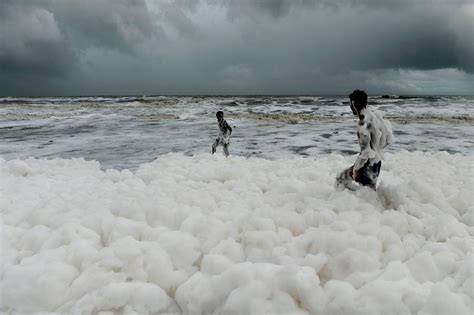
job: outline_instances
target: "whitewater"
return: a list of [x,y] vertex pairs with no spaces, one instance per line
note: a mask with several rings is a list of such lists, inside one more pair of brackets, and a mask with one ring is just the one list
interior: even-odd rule
[[[423,106],[428,100],[372,99],[392,117],[397,142],[385,155],[377,192],[363,187],[354,192],[335,187],[335,175],[356,161],[355,125],[342,98],[300,98],[250,99],[214,98],[156,98],[149,102],[105,98],[83,99],[0,99],[0,204],[1,218],[0,312],[10,314],[50,313],[67,314],[157,314],[168,313],[203,314],[471,314],[474,307],[473,280],[474,266],[474,175],[472,149],[472,99],[436,99],[437,106]],[[212,114],[216,108],[225,109],[236,135],[229,158],[208,152],[217,131]],[[412,110],[403,116],[403,106]]]

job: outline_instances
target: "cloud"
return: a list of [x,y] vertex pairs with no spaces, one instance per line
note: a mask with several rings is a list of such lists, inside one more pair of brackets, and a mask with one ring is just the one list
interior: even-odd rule
[[474,76],[453,68],[445,68],[447,69],[424,70],[388,69],[368,71],[352,71],[347,78],[349,82],[357,80],[368,90],[372,93],[379,94],[426,94],[426,91],[430,91],[430,94],[442,95],[457,94],[462,95],[469,91],[474,83]]
[[[0,94],[24,93],[67,94],[142,94],[171,93],[175,94],[264,93],[342,93],[361,82],[376,90],[401,88],[405,92],[412,86],[416,94],[421,87],[428,93],[438,90],[431,84],[412,85],[376,83],[370,79],[374,77],[396,82],[395,76],[414,82],[414,77],[405,74],[422,72],[442,76],[439,82],[453,80],[452,72],[436,70],[452,69],[468,75],[456,77],[457,82],[472,80],[474,69],[474,4],[466,0],[405,0],[393,1],[359,0],[75,0],[1,0],[0,8]],[[460,90],[447,83],[452,89],[457,94]]]
[[4,12],[0,20],[0,67],[3,72],[13,73],[19,75],[25,75],[38,72],[50,75],[57,75],[61,73],[63,68],[72,60],[73,55],[65,43],[63,34],[59,28],[56,20],[53,14],[49,11],[42,8],[32,7],[25,7],[24,10],[19,10],[8,1],[0,5],[0,11]]
[[147,6],[153,14],[155,18],[162,21],[163,28],[170,27],[176,31],[182,36],[189,37],[195,33],[196,26],[192,20],[191,15],[196,12],[197,9],[200,4],[200,0],[147,0]]
[[0,11],[2,15],[0,22],[0,64],[4,71],[50,75],[57,75],[66,73],[84,51],[90,47],[98,47],[132,53],[137,43],[146,40],[159,32],[159,27],[153,24],[153,19],[148,11],[144,0],[75,0],[63,1],[57,0],[17,1],[5,0],[0,3]]
[[255,80],[254,75],[251,69],[241,65],[231,65],[224,68],[220,73],[220,77],[221,83],[228,92],[229,93],[233,94],[252,93],[255,86]]
[[245,0],[239,1],[225,0],[221,1],[217,0],[208,0],[210,4],[223,6],[227,8],[228,16],[231,20],[241,17],[245,17],[258,18],[262,13],[267,14],[275,18],[281,17],[287,15],[292,5],[297,2],[300,3],[301,1],[297,0],[293,2],[284,0],[263,0],[257,1]]
[[[422,7],[427,9],[432,8],[454,8],[473,4],[471,0],[379,0],[241,0],[237,1],[231,0],[206,0],[208,4],[225,6],[229,13],[229,18],[244,17],[248,17],[249,15],[265,13],[275,18],[280,18],[285,16],[293,10],[305,9],[319,9],[330,8],[339,10],[356,9],[361,9],[369,11],[384,9],[391,10],[402,10],[404,11]],[[194,1],[199,3],[199,0]]]
[[71,0],[67,1],[57,0],[46,0],[43,5],[55,13],[61,27],[68,36],[72,44],[79,45],[83,48],[88,46],[99,47],[127,52],[133,51],[133,47],[138,43],[159,34],[160,30],[159,26],[155,24],[153,17],[147,7],[145,0]]
[[[318,43],[303,43],[314,51],[314,57],[321,61],[318,66],[331,67],[338,71],[345,71],[354,67],[358,69],[400,68],[428,70],[454,67],[470,73],[474,73],[474,6],[471,1],[463,0],[444,1],[438,0],[401,0],[397,1],[365,0],[284,0],[272,1],[260,0],[224,1],[208,0],[211,4],[224,6],[231,22],[241,23],[245,35],[263,38],[270,27],[279,31],[278,24],[285,24],[294,34],[282,33],[281,40],[285,42],[284,36],[303,36],[312,33],[312,39]],[[303,28],[296,25],[301,25],[301,19],[309,19]],[[249,26],[249,20],[254,23]]]

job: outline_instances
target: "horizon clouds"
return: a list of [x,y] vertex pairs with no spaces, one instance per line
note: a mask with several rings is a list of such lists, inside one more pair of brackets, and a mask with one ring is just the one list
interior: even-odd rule
[[371,94],[472,94],[474,82],[474,2],[465,0],[402,0],[398,1],[352,0],[237,0],[71,0],[66,3],[59,0],[5,0],[0,3],[0,95],[11,96],[21,95],[216,94],[344,94],[356,88],[364,89]]

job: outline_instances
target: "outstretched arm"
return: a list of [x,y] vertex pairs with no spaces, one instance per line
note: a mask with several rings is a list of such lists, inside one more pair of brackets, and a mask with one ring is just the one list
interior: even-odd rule
[[231,135],[232,133],[232,129],[227,122],[228,121],[225,122],[226,128],[229,132]]

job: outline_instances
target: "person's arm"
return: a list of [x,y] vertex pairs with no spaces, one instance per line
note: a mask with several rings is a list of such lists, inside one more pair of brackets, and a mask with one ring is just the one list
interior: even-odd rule
[[376,115],[380,122],[381,138],[381,142],[382,148],[386,148],[386,147],[394,142],[394,140],[391,122],[384,118],[382,113],[377,111],[374,111],[375,115]]
[[227,120],[225,123],[226,127],[229,132],[230,136],[232,133],[232,129],[227,122]]
[[371,139],[370,128],[369,123],[360,120],[358,128],[358,136],[360,148],[360,153],[355,162],[354,167],[354,174],[365,165],[370,158],[374,158],[376,153],[371,149],[370,144]]

